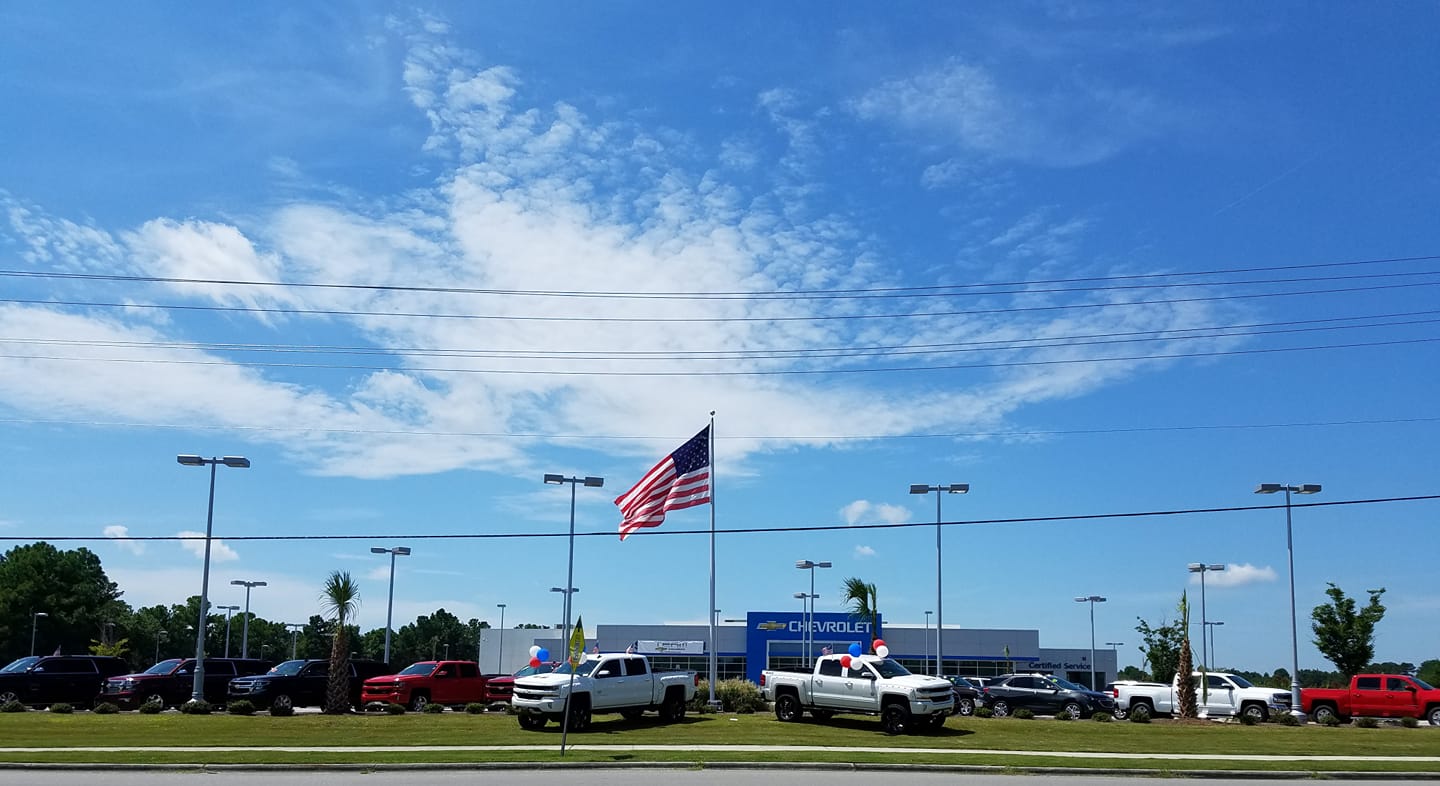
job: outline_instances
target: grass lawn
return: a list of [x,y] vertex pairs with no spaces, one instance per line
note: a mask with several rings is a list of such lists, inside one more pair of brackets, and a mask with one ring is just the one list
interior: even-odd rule
[[[1118,767],[1153,770],[1224,769],[1333,771],[1440,771],[1438,762],[1303,762],[1206,761],[1187,758],[1187,754],[1284,754],[1339,756],[1440,756],[1440,729],[1292,727],[1158,721],[1151,723],[952,718],[941,733],[888,737],[873,718],[840,716],[829,722],[780,723],[771,715],[690,715],[681,724],[663,725],[651,716],[634,725],[614,716],[598,716],[590,731],[568,737],[572,745],[796,745],[887,748],[886,752],[618,751],[572,751],[559,755],[560,731],[554,724],[539,732],[521,731],[514,717],[498,714],[468,715],[463,713],[347,716],[303,715],[287,718],[163,714],[67,715],[33,712],[0,715],[0,762],[245,763],[343,763],[623,761],[773,761],[992,765],[1007,766]],[[265,746],[420,746],[424,745],[553,745],[552,751],[238,752],[82,751],[34,753],[6,749],[26,747]],[[957,755],[916,752],[914,748],[959,749],[983,751],[1074,751],[1155,754],[1149,759],[1085,759],[981,753]]]

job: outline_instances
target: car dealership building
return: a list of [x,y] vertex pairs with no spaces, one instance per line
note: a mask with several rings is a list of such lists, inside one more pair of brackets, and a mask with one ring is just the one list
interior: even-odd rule
[[[853,642],[869,653],[873,636],[871,622],[843,613],[814,613],[809,637],[803,612],[749,612],[744,620],[728,619],[715,627],[719,679],[742,678],[757,682],[762,669],[805,669],[828,648],[835,653],[846,653]],[[1020,671],[1052,673],[1081,684],[1089,684],[1091,649],[1041,648],[1038,629],[974,629],[947,627],[943,632],[944,674],[988,676]],[[693,670],[704,676],[709,672],[708,625],[601,624],[593,630],[586,629],[586,648],[615,653],[630,648],[649,657],[657,669]],[[503,631],[483,629],[479,648],[482,671],[512,672],[526,664],[532,644],[548,649],[557,660],[563,656],[559,630],[551,629],[510,629]],[[933,625],[887,624],[882,617],[878,623],[891,657],[916,673],[935,673],[936,631]],[[1095,684],[1102,687],[1115,679],[1118,658],[1112,649],[1095,650]]]

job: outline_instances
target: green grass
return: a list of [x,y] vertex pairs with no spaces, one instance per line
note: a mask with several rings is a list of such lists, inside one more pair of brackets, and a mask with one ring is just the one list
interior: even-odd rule
[[[115,715],[27,713],[0,716],[0,762],[243,763],[345,763],[627,761],[695,762],[752,761],[887,763],[1183,770],[1440,771],[1440,762],[1234,762],[1187,759],[1187,754],[1270,754],[1382,756],[1435,755],[1440,749],[1440,732],[1430,729],[1381,728],[1377,729],[1186,724],[1159,721],[1149,724],[1036,721],[952,718],[941,733],[892,737],[883,734],[874,718],[840,716],[828,723],[782,724],[769,715],[691,715],[681,724],[663,725],[651,717],[635,725],[614,716],[598,716],[589,733],[570,735],[571,745],[803,745],[882,747],[894,752],[572,751],[559,755],[560,730],[552,724],[541,732],[522,732],[511,715],[448,713],[441,715],[296,716],[290,718],[132,714]],[[6,750],[21,747],[158,746],[290,746],[551,745],[549,751],[410,751],[381,753],[240,751],[232,752],[86,751],[35,753]],[[1152,759],[1084,759],[980,753],[963,755],[919,753],[912,748],[947,748],[986,751],[1073,751],[1156,754]]]

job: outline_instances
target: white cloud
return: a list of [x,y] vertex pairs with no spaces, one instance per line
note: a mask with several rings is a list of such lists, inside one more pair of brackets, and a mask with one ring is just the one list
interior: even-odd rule
[[[179,541],[182,548],[189,552],[199,559],[203,559],[205,552],[205,533],[196,531],[182,531],[175,534],[180,537],[189,539]],[[219,538],[211,538],[210,558],[212,563],[233,561],[238,559],[239,555]]]
[[[1207,572],[1205,582],[1207,587],[1236,587],[1254,583],[1267,582],[1274,582],[1277,578],[1277,572],[1270,566],[1258,567],[1248,563],[1228,564],[1224,571],[1215,571]],[[1200,584],[1199,573],[1191,575],[1190,580],[1192,584]]]
[[840,509],[840,514],[847,524],[876,523],[903,523],[911,520],[912,513],[907,507],[882,503],[873,503],[867,500],[856,500],[846,505]]
[[854,549],[853,556],[857,559],[863,559],[876,556],[876,551],[872,547],[864,545],[857,545]]
[[145,546],[143,542],[128,538],[129,532],[128,527],[121,525],[108,525],[103,530],[103,534],[109,538],[114,538],[113,544],[136,555],[142,555],[145,551]]

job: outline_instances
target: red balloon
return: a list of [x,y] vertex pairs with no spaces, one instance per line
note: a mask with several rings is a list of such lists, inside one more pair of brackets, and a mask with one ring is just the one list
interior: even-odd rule
[[840,661],[843,668],[849,668],[851,665],[852,657],[848,654],[846,654],[841,657]]
[[529,661],[529,665],[532,667],[537,667],[541,665],[541,660],[537,657],[532,657]]
[[879,650],[877,649],[885,645],[884,640],[878,638],[873,641],[873,648]]

